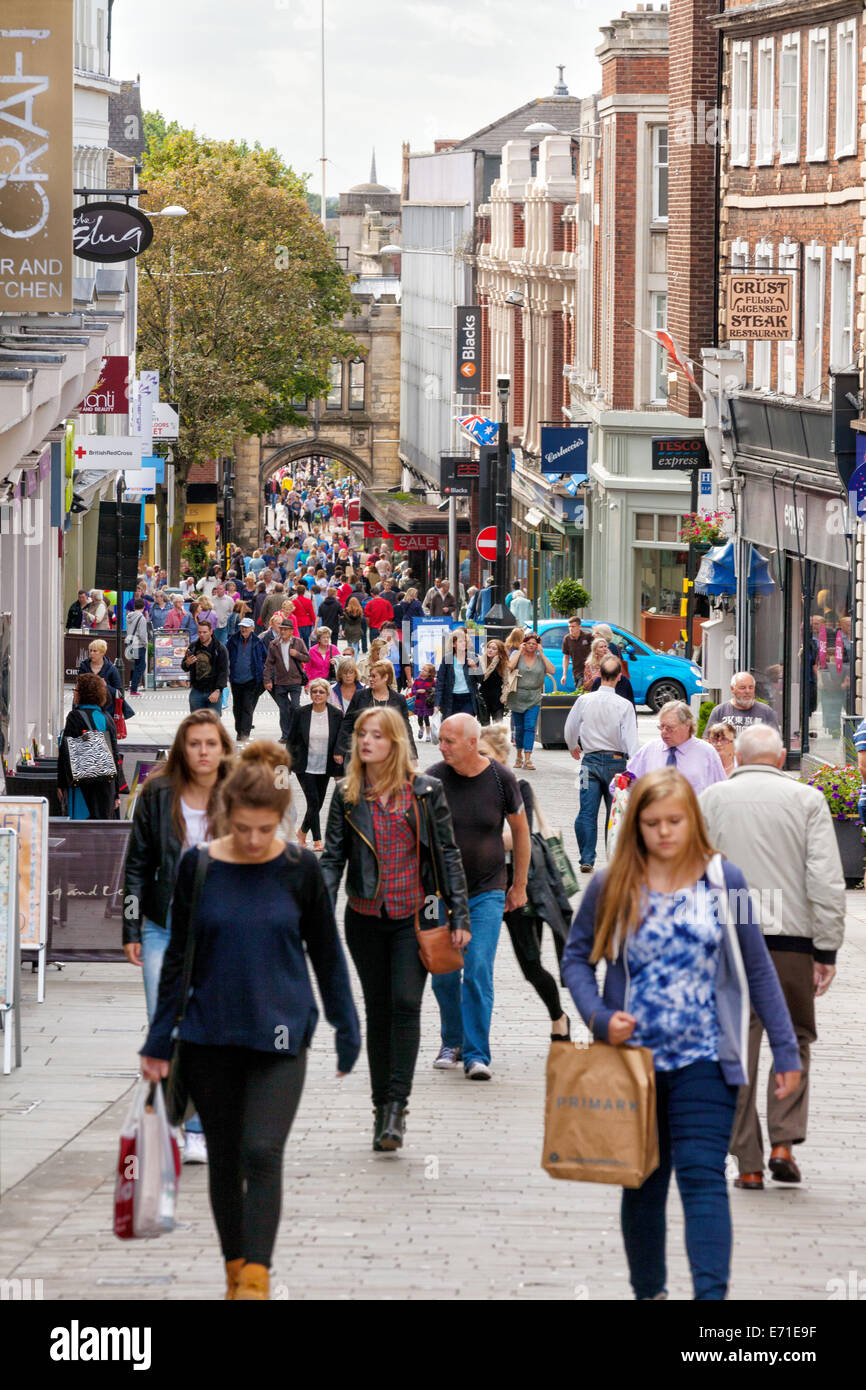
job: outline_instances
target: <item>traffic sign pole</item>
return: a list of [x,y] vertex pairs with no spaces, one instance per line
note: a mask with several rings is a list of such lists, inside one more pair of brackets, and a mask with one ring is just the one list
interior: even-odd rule
[[508,590],[507,551],[506,537],[509,530],[511,497],[509,459],[508,420],[507,414],[510,391],[510,379],[506,377],[497,377],[497,386],[501,412],[499,426],[495,493],[496,553],[493,602],[485,623],[489,637],[500,637],[504,639],[516,624],[515,618],[505,604],[505,597]]

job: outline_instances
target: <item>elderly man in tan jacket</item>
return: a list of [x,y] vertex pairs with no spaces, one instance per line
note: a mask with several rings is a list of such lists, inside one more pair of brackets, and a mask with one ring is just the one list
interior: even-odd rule
[[[775,1097],[772,1075],[768,1089],[769,1168],[775,1181],[799,1183],[801,1175],[791,1147],[806,1140],[810,1046],[816,1039],[814,999],[827,990],[835,974],[836,954],[844,938],[845,882],[830,811],[822,792],[784,774],[785,751],[778,731],[767,725],[754,725],[741,731],[736,743],[738,764],[727,781],[708,787],[699,798],[711,843],[743,871],[759,914],[761,925],[796,1030],[802,1063],[802,1079],[794,1094],[781,1101]],[[731,1143],[740,1170],[735,1186],[755,1191],[763,1188],[763,1141],[755,1103],[762,1026],[753,1010],[750,1023],[748,1084],[741,1088]]]

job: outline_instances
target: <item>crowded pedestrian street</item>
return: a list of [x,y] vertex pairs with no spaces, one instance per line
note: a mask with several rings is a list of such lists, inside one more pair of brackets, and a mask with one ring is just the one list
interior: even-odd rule
[[[866,46],[866,0],[674,0],[611,13],[604,0],[501,9],[435,6],[170,0],[0,0],[0,569],[0,1303],[16,1304],[12,1335],[54,1374],[90,1374],[78,1361],[186,1378],[287,1373],[285,1327],[263,1310],[251,1337],[237,1334],[223,1302],[451,1305],[473,1331],[479,1304],[669,1304],[580,1325],[580,1370],[610,1377],[646,1365],[660,1378],[690,1362],[811,1366],[823,1379],[859,1364],[849,1304],[866,1299],[863,998],[866,993]],[[350,1328],[326,1366],[354,1354]],[[499,1329],[484,1329],[485,1370]]]
[[[422,1042],[404,1146],[398,1158],[370,1153],[363,1068],[339,1083],[334,1080],[331,1046],[323,1031],[314,1044],[306,1087],[286,1155],[284,1205],[272,1271],[272,1297],[291,1300],[440,1299],[445,1289],[458,1290],[461,1300],[616,1300],[630,1297],[621,1253],[617,1189],[591,1184],[552,1183],[541,1167],[544,1069],[548,1048],[543,1008],[521,976],[506,938],[497,953],[492,1041],[496,1078],[488,1089],[466,1085],[461,1072],[437,1072],[438,1014],[429,988],[422,1008]],[[42,1279],[45,1299],[219,1299],[222,1289],[219,1249],[209,1214],[205,1166],[183,1166],[178,1227],[166,1241],[119,1244],[109,1230],[116,1147],[144,1033],[140,978],[129,966],[66,966],[50,973],[47,997],[28,1032],[26,1080],[3,1083],[3,1142],[0,1232],[4,1277]],[[864,1188],[860,1091],[864,1054],[859,1001],[866,986],[866,911],[862,891],[847,893],[845,968],[821,1005],[821,1044],[815,1048],[812,1079],[814,1098],[799,1187],[770,1184],[764,1193],[730,1192],[736,1240],[730,1298],[750,1301],[820,1301],[848,1294],[850,1270],[862,1278]],[[565,751],[539,752],[538,796],[550,825],[567,827],[575,800],[575,766]],[[172,692],[142,698],[139,735],[159,744],[184,714],[185,698]],[[669,1207],[671,1298],[691,1297],[679,1202],[674,1196]],[[278,732],[277,713],[263,702],[255,733],[267,738]],[[24,974],[25,999],[32,1017],[36,978]],[[652,735],[654,722],[647,714],[638,720],[644,741]],[[420,767],[433,763],[437,749],[421,747]],[[568,1003],[575,1038],[588,1036]]]

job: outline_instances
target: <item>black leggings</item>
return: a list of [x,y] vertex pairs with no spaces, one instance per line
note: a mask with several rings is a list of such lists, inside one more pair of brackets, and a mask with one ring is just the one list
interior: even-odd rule
[[393,920],[387,917],[360,914],[347,906],[345,922],[346,942],[361,981],[366,1013],[366,1043],[374,1106],[408,1101],[420,1042],[420,1010],[427,972],[420,960],[413,918]]
[[185,1080],[202,1124],[208,1147],[210,1201],[225,1261],[241,1258],[269,1268],[281,1213],[283,1151],[301,1097],[306,1067],[306,1048],[296,1056],[260,1052],[249,1048],[181,1043],[181,1063]]
[[[558,987],[554,978],[541,963],[540,949],[543,924],[540,918],[527,916],[518,911],[505,913],[505,920],[517,960],[524,977],[536,991],[548,1011],[551,1021],[555,1021],[562,1017],[563,1011]],[[562,956],[562,944],[554,932],[554,941],[558,959]]]
[[304,772],[298,775],[306,800],[306,810],[301,826],[303,832],[312,830],[314,842],[321,841],[320,813],[325,798],[329,778],[329,774],[312,774]]

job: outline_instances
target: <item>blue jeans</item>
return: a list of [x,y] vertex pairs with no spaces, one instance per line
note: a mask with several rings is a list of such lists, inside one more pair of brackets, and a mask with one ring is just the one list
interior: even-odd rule
[[221,708],[221,701],[211,701],[209,694],[190,688],[189,693],[189,706],[191,712],[201,709],[213,709],[218,715]]
[[583,755],[580,762],[581,780],[579,811],[574,823],[581,864],[594,865],[597,845],[599,807],[603,799],[608,816],[612,801],[609,785],[614,776],[625,770],[627,763],[626,756],[619,757],[609,753],[591,752]]
[[[142,921],[141,933],[143,982],[145,990],[148,1024],[151,1023],[156,1009],[160,976],[164,956],[170,940],[171,930],[171,910],[169,909],[166,925],[162,926],[144,917]],[[202,1133],[200,1118],[196,1114],[189,1117],[184,1126],[188,1132]]]
[[227,640],[227,634],[228,630],[226,625],[225,627],[217,627],[214,632],[214,638],[225,646]]
[[465,950],[464,970],[432,977],[432,987],[440,1008],[442,1044],[449,1047],[462,1048],[465,1070],[474,1062],[490,1063],[489,1032],[494,998],[493,979],[494,962],[505,907],[505,893],[499,889],[479,894],[469,899],[472,938]]
[[685,1240],[696,1300],[723,1300],[726,1294],[730,1268],[732,1233],[725,1169],[739,1088],[726,1083],[718,1061],[700,1061],[674,1071],[656,1073],[660,1165],[640,1188],[623,1190],[621,1224],[635,1298],[651,1298],[666,1290],[666,1203],[671,1171],[675,1168],[685,1221]]
[[130,680],[130,693],[137,694],[141,680],[146,671],[147,655],[147,651],[144,647],[132,662]]
[[512,726],[517,752],[524,751],[531,754],[535,740],[535,733],[541,706],[537,705],[523,712],[511,711]]

